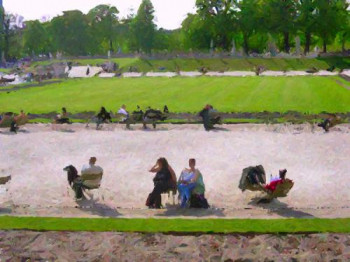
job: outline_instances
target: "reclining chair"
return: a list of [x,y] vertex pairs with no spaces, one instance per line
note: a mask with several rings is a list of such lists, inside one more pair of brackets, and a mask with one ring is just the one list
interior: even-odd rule
[[[266,189],[260,184],[266,184],[266,177],[265,172],[262,166],[260,166],[262,165],[254,167],[250,167],[243,169],[242,176],[239,184],[239,188],[244,192],[245,190],[254,191],[259,191],[265,193],[265,195],[257,202],[260,203],[267,203],[271,202],[274,198],[285,197],[286,197],[288,193],[294,185],[293,181],[289,179],[285,179],[282,183],[277,185],[275,190],[273,192]],[[258,175],[259,183],[252,183],[251,179],[249,177],[252,170],[255,170],[258,174],[260,171],[260,175]]]
[[[93,190],[101,188],[100,187],[101,182],[103,173],[98,173],[100,174],[84,174],[80,176],[80,178],[82,181],[83,185],[85,185],[89,187],[90,188],[85,188],[84,187],[83,192],[86,192],[90,197],[92,201],[94,197],[94,194],[90,194],[86,191],[92,192],[89,190]],[[90,180],[90,184],[89,182]],[[103,199],[103,196],[102,197]]]

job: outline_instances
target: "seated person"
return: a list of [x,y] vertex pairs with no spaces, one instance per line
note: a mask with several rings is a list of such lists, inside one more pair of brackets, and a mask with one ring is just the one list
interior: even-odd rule
[[108,113],[104,107],[103,108],[102,106],[100,111],[97,115],[97,128],[98,128],[100,124],[107,122],[111,122],[112,119],[110,113]]
[[265,172],[262,166],[260,165],[261,166],[250,167],[250,169],[247,175],[247,179],[248,179],[251,185],[255,185],[264,184],[266,183],[265,178]]
[[120,109],[119,109],[117,113],[120,114],[126,115],[124,116],[126,117],[121,120],[124,121],[129,117],[129,114],[126,110],[126,106],[123,104]]
[[208,131],[213,128],[210,122],[209,112],[210,108],[210,105],[207,104],[199,113],[199,116],[202,117],[205,130]]
[[14,118],[15,122],[16,120],[17,125],[22,125],[26,123],[28,119],[28,116],[23,112],[25,111],[21,110],[19,115]]
[[97,161],[96,157],[91,157],[89,161],[89,164],[82,167],[81,176],[74,181],[73,184],[73,188],[75,192],[75,196],[77,200],[81,200],[83,196],[83,189],[91,189],[98,188],[100,185],[103,173],[103,169],[99,166],[95,165],[96,161]]
[[135,121],[141,121],[143,120],[143,116],[144,112],[141,109],[139,105],[137,105],[137,109],[136,110],[132,112],[133,117]]
[[197,169],[196,168],[197,174],[196,181],[196,185],[192,192],[190,200],[190,207],[193,208],[209,208],[209,205],[207,200],[205,197],[205,186],[201,172]]
[[334,114],[331,114],[330,116],[321,123],[318,124],[318,126],[323,128],[326,131],[324,132],[328,132],[330,128],[334,127],[336,125],[341,123],[341,118],[338,116]]
[[69,120],[67,111],[65,107],[62,108],[62,113],[58,115],[57,116],[55,120],[54,119],[54,123],[61,124],[68,123],[68,124],[70,123]]
[[159,209],[161,206],[161,194],[166,192],[170,189],[174,189],[174,184],[176,184],[176,176],[174,171],[168,163],[166,159],[163,157],[158,159],[156,163],[149,171],[149,172],[153,173],[157,173],[156,174],[153,180],[154,184],[154,188],[153,190],[149,195],[146,201],[146,205],[150,208],[155,208]]
[[195,159],[190,159],[189,162],[189,167],[191,168],[185,168],[182,172],[179,178],[178,182],[178,186],[179,196],[181,200],[181,206],[182,208],[186,207],[187,202],[189,201],[191,197],[192,191],[196,186],[196,182],[198,178],[199,174],[199,172],[195,167]]
[[267,185],[264,186],[264,189],[269,193],[273,193],[276,189],[277,185],[282,184],[283,184],[286,179],[285,176],[286,178],[287,169],[282,169],[284,170],[279,170],[279,176],[280,178],[271,182]]
[[169,109],[168,109],[167,105],[164,105],[163,112],[165,113],[169,113]]

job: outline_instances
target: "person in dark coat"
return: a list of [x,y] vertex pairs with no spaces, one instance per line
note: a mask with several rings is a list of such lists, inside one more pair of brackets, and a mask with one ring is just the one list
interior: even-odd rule
[[112,120],[110,113],[108,113],[104,107],[101,107],[101,109],[99,113],[97,115],[97,128],[96,126],[97,130],[100,124],[101,125],[103,123],[107,122],[111,122]]
[[203,121],[203,124],[206,131],[208,131],[213,128],[212,127],[210,124],[210,119],[209,112],[210,108],[211,110],[210,105],[207,104],[202,110],[201,112],[200,110],[199,116],[202,117]]
[[155,208],[159,209],[161,206],[161,194],[167,192],[168,190],[176,188],[176,176],[174,171],[168,163],[166,159],[162,157],[158,159],[156,163],[149,171],[149,172],[153,173],[157,173],[156,174],[153,180],[154,184],[154,188],[153,190],[149,195],[146,201],[146,205],[150,208]]

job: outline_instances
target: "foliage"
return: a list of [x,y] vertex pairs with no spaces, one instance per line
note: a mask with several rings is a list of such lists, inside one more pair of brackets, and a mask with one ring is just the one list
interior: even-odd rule
[[70,55],[87,55],[88,53],[87,43],[89,43],[90,39],[88,32],[88,23],[86,18],[81,11],[73,10],[75,11],[67,11],[63,12],[63,16],[56,17],[52,20],[51,27],[53,37],[53,41],[58,51],[62,51]]
[[138,10],[137,14],[133,20],[131,24],[132,40],[131,38],[133,49],[139,52],[143,51],[147,53],[150,53],[154,45],[156,27],[153,21],[154,17],[154,9],[152,4],[150,0],[143,0]]
[[44,25],[37,20],[33,21],[30,21],[26,23],[26,27],[23,34],[24,44],[24,49],[29,53],[27,54],[39,55],[47,52],[48,37],[48,33],[47,33],[45,28]]
[[196,0],[196,13],[188,15],[183,21],[181,27],[175,30],[158,29],[154,23],[154,10],[151,0],[143,0],[140,5],[136,14],[130,14],[125,18],[119,20],[117,7],[109,5],[99,5],[90,10],[86,15],[77,10],[67,11],[47,22],[31,21],[26,22],[25,28],[15,27],[16,16],[4,13],[0,17],[0,48],[4,53],[6,59],[19,58],[26,56],[40,55],[59,52],[69,56],[94,55],[106,55],[108,51],[115,53],[139,52],[144,53],[194,51],[226,51],[243,49],[244,54],[259,53],[282,50],[288,53],[294,50],[294,37],[299,36],[304,49],[304,54],[309,53],[312,48],[321,44],[325,53],[327,48],[331,51],[346,51],[350,43],[350,17],[346,0]]
[[115,41],[117,34],[118,18],[117,16],[119,12],[117,8],[113,6],[105,5],[99,5],[94,8],[90,10],[87,16],[90,24],[90,31],[94,38],[95,42],[95,46],[99,46],[103,45],[104,41],[108,42],[108,48],[101,51],[105,52],[109,50],[113,52],[114,50],[113,42]]

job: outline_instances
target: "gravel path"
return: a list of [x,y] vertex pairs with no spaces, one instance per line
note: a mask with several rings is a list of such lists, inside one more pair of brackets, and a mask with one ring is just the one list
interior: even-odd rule
[[147,234],[107,232],[98,233],[82,232],[42,232],[20,231],[0,231],[0,261],[7,261],[141,261],[226,261],[307,261],[350,261],[350,234],[322,234],[300,235],[181,235]]

